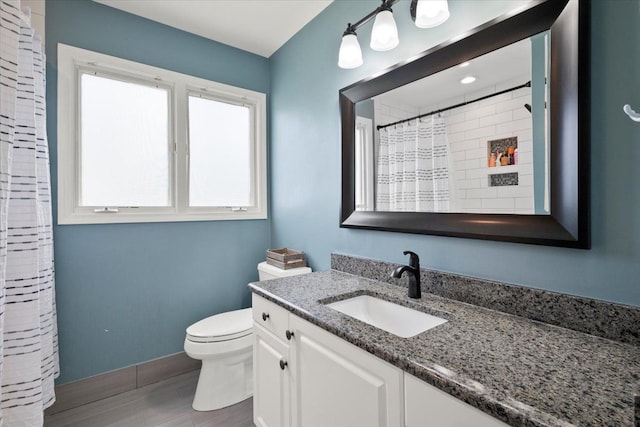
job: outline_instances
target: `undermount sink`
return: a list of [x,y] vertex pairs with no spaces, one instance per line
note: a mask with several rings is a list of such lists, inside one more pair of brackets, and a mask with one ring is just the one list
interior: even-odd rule
[[400,337],[407,338],[417,335],[425,331],[447,322],[447,320],[381,299],[367,295],[362,295],[328,304],[326,306]]

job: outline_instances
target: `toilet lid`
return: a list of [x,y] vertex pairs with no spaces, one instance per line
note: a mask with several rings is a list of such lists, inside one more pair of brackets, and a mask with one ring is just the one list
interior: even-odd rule
[[253,321],[252,317],[251,308],[222,313],[201,320],[188,327],[186,331],[188,340],[198,342],[207,342],[224,341],[239,338],[251,334]]

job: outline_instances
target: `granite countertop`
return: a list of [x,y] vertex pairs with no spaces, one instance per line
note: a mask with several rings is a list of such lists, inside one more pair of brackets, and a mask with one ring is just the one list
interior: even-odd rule
[[[294,314],[344,339],[413,375],[513,426],[638,426],[634,406],[634,395],[640,395],[640,347],[618,342],[437,296],[423,292],[421,300],[409,300],[405,288],[333,270],[249,284],[251,290],[285,308]],[[401,338],[328,308],[324,304],[363,294],[373,295],[447,319],[448,322],[410,338]]]

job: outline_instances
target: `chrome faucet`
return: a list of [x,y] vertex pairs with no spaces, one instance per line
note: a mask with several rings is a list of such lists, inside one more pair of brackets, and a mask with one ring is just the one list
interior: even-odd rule
[[396,278],[400,278],[405,271],[410,272],[409,279],[408,297],[417,299],[421,298],[420,275],[419,257],[416,253],[409,251],[403,251],[404,255],[410,255],[410,260],[409,265],[402,265],[393,270],[390,277]]

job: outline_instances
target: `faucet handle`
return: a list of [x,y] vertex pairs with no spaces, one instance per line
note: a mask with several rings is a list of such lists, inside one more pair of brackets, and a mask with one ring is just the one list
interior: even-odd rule
[[410,266],[419,270],[420,269],[419,262],[419,256],[415,253],[411,251],[404,251],[403,254],[406,255],[410,255],[410,259],[409,264]]

